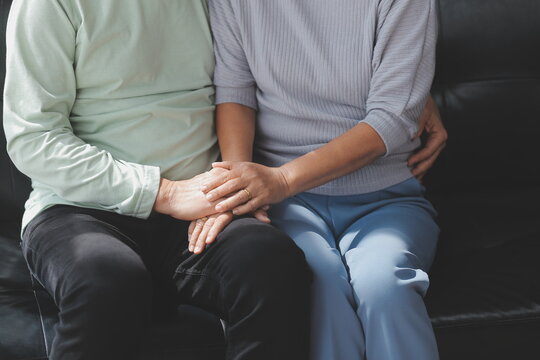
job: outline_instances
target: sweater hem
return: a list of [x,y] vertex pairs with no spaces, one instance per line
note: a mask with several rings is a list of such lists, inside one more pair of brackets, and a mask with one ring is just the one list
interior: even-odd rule
[[364,184],[360,183],[343,185],[332,184],[332,182],[326,184],[307,191],[305,192],[308,193],[320,195],[339,196],[346,196],[364,194],[381,190],[400,183],[413,177],[412,173],[409,171],[402,171],[392,176],[380,178],[375,182]]

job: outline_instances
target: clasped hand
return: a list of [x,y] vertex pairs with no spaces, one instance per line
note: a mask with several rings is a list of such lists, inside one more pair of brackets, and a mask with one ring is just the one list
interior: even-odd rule
[[189,242],[189,251],[199,254],[203,251],[207,245],[215,241],[220,232],[232,221],[234,215],[239,216],[249,214],[266,223],[270,223],[267,212],[269,205],[280,202],[288,196],[288,185],[280,168],[273,168],[249,162],[221,162],[213,164],[214,169],[212,175],[203,179],[201,189],[209,203],[216,204],[214,208],[215,214],[192,221],[188,230]]

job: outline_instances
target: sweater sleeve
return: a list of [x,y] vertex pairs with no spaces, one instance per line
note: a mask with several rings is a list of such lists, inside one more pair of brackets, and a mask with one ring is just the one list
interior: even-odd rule
[[18,0],[13,2],[8,22],[7,37],[6,79],[4,93],[4,127],[6,135],[8,153],[18,169],[34,181],[46,186],[63,199],[82,205],[87,204],[126,215],[144,218],[150,215],[159,185],[160,172],[158,167],[140,165],[113,158],[110,153],[84,142],[74,134],[69,118],[76,96],[75,60],[76,26],[72,23],[66,10],[58,0]]
[[231,4],[230,0],[209,0],[209,5],[210,21],[214,38],[214,50],[216,58],[216,65],[214,77],[214,81],[216,88],[216,104],[231,102],[236,103],[257,109],[256,92],[256,84],[243,49],[240,29]]
[[367,103],[367,116],[361,121],[370,125],[380,135],[386,146],[386,156],[394,152],[411,139],[417,131],[417,123],[429,94],[434,73],[437,31],[437,22],[434,0],[383,0],[379,3],[375,45],[372,60],[372,76]]

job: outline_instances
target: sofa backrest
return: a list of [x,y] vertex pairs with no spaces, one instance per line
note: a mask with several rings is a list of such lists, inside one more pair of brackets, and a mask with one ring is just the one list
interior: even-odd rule
[[[25,201],[28,196],[30,189],[30,183],[27,177],[18,172],[11,162],[6,151],[6,143],[2,126],[2,132],[0,138],[0,222],[15,222],[21,219]],[[0,32],[2,41],[0,43],[0,64],[1,68],[0,79],[1,88],[3,90],[5,70],[5,55],[6,51],[5,42],[5,36],[7,17],[12,0],[0,0]],[[3,98],[0,100],[3,108]]]
[[428,187],[435,192],[462,191],[478,191],[484,189],[540,187],[540,65],[540,0],[439,0],[439,16],[440,28],[438,48],[437,71],[433,92],[441,108],[443,119],[449,133],[449,140],[446,149],[427,178]]

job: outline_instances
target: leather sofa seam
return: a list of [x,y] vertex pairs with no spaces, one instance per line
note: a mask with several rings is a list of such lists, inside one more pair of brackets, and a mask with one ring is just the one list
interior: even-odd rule
[[433,85],[439,88],[442,86],[447,86],[445,87],[451,86],[471,84],[486,83],[497,83],[497,82],[501,83],[517,81],[532,81],[530,82],[540,81],[540,77],[534,76],[530,77],[515,77],[495,78],[473,79],[467,79],[458,81],[450,82],[452,81],[446,82],[442,80]]
[[531,317],[518,319],[510,319],[492,320],[488,320],[480,322],[467,322],[456,324],[437,325],[435,324],[432,326],[436,329],[454,328],[465,327],[476,327],[503,326],[514,323],[525,323],[532,322],[530,323],[536,322],[540,320],[540,316]]

